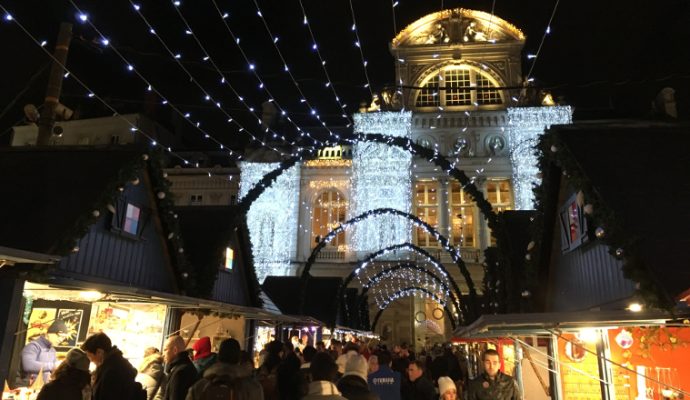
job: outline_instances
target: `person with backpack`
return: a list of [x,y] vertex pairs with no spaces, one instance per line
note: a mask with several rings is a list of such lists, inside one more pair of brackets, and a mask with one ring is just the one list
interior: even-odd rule
[[231,338],[221,342],[216,363],[210,366],[205,372],[203,378],[191,387],[186,396],[186,400],[263,400],[263,388],[252,375],[253,370],[241,364],[241,354],[239,342]]
[[97,366],[92,379],[92,400],[117,400],[125,398],[135,400],[146,400],[146,392],[139,383],[135,381],[137,370],[123,357],[122,353],[117,347],[112,345],[110,338],[104,333],[100,332],[88,337],[81,347],[90,361]]

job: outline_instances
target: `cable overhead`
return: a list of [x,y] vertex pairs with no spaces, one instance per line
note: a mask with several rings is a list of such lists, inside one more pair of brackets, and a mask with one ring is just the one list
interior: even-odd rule
[[133,124],[100,96],[90,89],[88,85],[78,77],[62,63],[54,57],[52,53],[45,48],[43,44],[36,39],[2,4],[0,4],[0,9],[5,15],[5,20],[14,23],[45,53],[55,62],[59,64],[73,79],[89,93],[89,97],[97,99],[117,117],[126,122],[130,127],[132,134],[138,133],[148,139],[152,146],[160,148],[169,154],[181,160],[184,164],[189,165],[189,161],[172,150],[172,148],[161,144],[152,136]]
[[366,79],[366,83],[364,86],[364,88],[368,89],[372,100],[374,99],[374,93],[372,89],[367,69],[368,62],[365,60],[362,48],[362,43],[359,36],[354,8],[351,0],[349,0],[349,5],[351,12],[353,24],[352,23],[351,30],[354,32],[356,40],[354,44],[358,49],[363,67],[364,73]]

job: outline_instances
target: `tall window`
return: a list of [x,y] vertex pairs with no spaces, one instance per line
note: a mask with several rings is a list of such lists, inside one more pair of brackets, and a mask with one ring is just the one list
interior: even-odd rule
[[[435,228],[438,228],[438,204],[439,200],[438,193],[438,183],[434,181],[420,181],[415,184],[415,200],[416,214],[419,218]],[[421,247],[438,247],[438,240],[433,236],[428,234],[421,228],[416,228],[416,237],[417,245]]]
[[[312,224],[312,248],[331,231],[345,221],[347,202],[338,190],[330,190],[322,193],[318,196],[313,207]],[[330,247],[339,247],[345,245],[345,233],[341,232],[327,245]]]
[[496,89],[490,89],[499,87],[498,82],[485,72],[465,64],[446,66],[437,73],[423,81],[415,102],[416,107],[464,106],[476,105],[480,106],[487,105],[498,105],[503,104],[502,90]]
[[[509,179],[497,179],[487,181],[486,186],[486,197],[493,209],[496,213],[513,209],[513,199],[512,188]],[[491,234],[490,236],[491,244],[492,246],[496,244],[495,239]]]
[[461,185],[457,182],[452,182],[449,199],[450,200],[451,226],[451,242],[454,246],[469,247],[477,247],[476,226],[475,222],[476,208],[474,201],[462,189]]

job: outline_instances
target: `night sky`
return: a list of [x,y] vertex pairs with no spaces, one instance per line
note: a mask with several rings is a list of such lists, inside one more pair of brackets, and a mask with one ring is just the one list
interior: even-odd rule
[[[561,0],[533,72],[537,83],[576,108],[576,118],[630,117],[641,118],[649,116],[650,104],[656,93],[666,85],[675,88],[681,118],[690,115],[690,1],[682,0],[630,1]],[[186,126],[137,78],[111,50],[100,44],[100,36],[87,24],[79,22],[76,11],[68,0],[0,0],[2,5],[39,40],[46,40],[52,53],[60,21],[72,22],[74,33],[67,67],[121,113],[144,112],[171,128]],[[239,149],[247,143],[247,136],[228,124],[226,115],[220,112],[189,79],[126,0],[103,1],[75,1],[118,50],[171,102],[187,113],[221,141]],[[306,98],[329,126],[342,126],[345,122],[329,88],[305,25],[298,0],[257,0],[264,18]],[[356,48],[350,4],[347,0],[302,0],[333,85],[351,114],[361,102],[370,100],[358,47]],[[22,119],[25,103],[42,104],[50,59],[15,25],[3,19],[0,25],[0,44],[4,56],[0,69],[0,143],[6,142],[9,128]],[[275,99],[303,127],[318,125],[288,75],[258,14],[254,0],[215,0],[222,12],[230,16],[225,20]],[[220,77],[186,29],[170,0],[136,2],[157,33],[209,94],[222,103],[223,109],[258,135],[255,118],[220,81]],[[261,103],[269,97],[248,67],[211,0],[183,0],[179,8],[196,35],[231,84],[260,115]],[[394,12],[397,31],[424,15],[444,8],[459,7],[491,11],[524,31],[527,36],[523,60],[524,74],[531,67],[526,55],[537,51],[556,2],[552,0],[440,1],[400,0]],[[394,63],[387,46],[394,35],[393,11],[389,0],[351,0],[373,90],[394,83]],[[70,77],[64,81],[62,102],[85,118],[112,114]],[[205,147],[199,133],[187,127],[184,134],[188,148]],[[286,134],[293,128],[285,125]]]

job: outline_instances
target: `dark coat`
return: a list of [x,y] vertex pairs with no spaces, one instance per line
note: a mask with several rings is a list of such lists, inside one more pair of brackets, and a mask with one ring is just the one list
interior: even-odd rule
[[499,372],[495,379],[491,379],[485,374],[481,374],[475,379],[471,380],[468,386],[468,400],[520,400],[520,391],[516,382],[512,377],[501,372]]
[[436,400],[437,397],[433,383],[425,376],[422,376],[413,382],[406,380],[406,384],[402,388],[402,396],[403,400]]
[[92,400],[117,400],[122,399],[125,391],[133,390],[137,386],[141,388],[140,384],[135,385],[135,378],[138,372],[127,360],[123,358],[122,352],[115,346],[106,354],[103,363],[95,370],[92,387]]
[[252,371],[251,366],[247,368],[239,365],[233,365],[221,362],[217,362],[208,368],[205,372],[202,379],[197,382],[187,393],[186,400],[199,400],[203,398],[204,391],[214,380],[219,379],[225,382],[232,384],[236,391],[235,399],[240,400],[264,400],[262,385],[252,376]]
[[[83,391],[84,385],[81,384],[76,376],[71,374],[68,374],[59,379],[51,381],[43,386],[37,397],[37,400],[84,400]],[[88,372],[84,372],[86,373],[88,379]]]
[[349,400],[379,400],[379,396],[375,393],[371,392],[366,381],[359,376],[351,375],[344,376],[338,381],[337,386],[338,390],[343,394],[341,395]]
[[168,372],[168,377],[163,400],[184,400],[189,390],[199,378],[197,370],[189,356],[188,352],[184,351],[179,353],[170,363],[166,368]]

